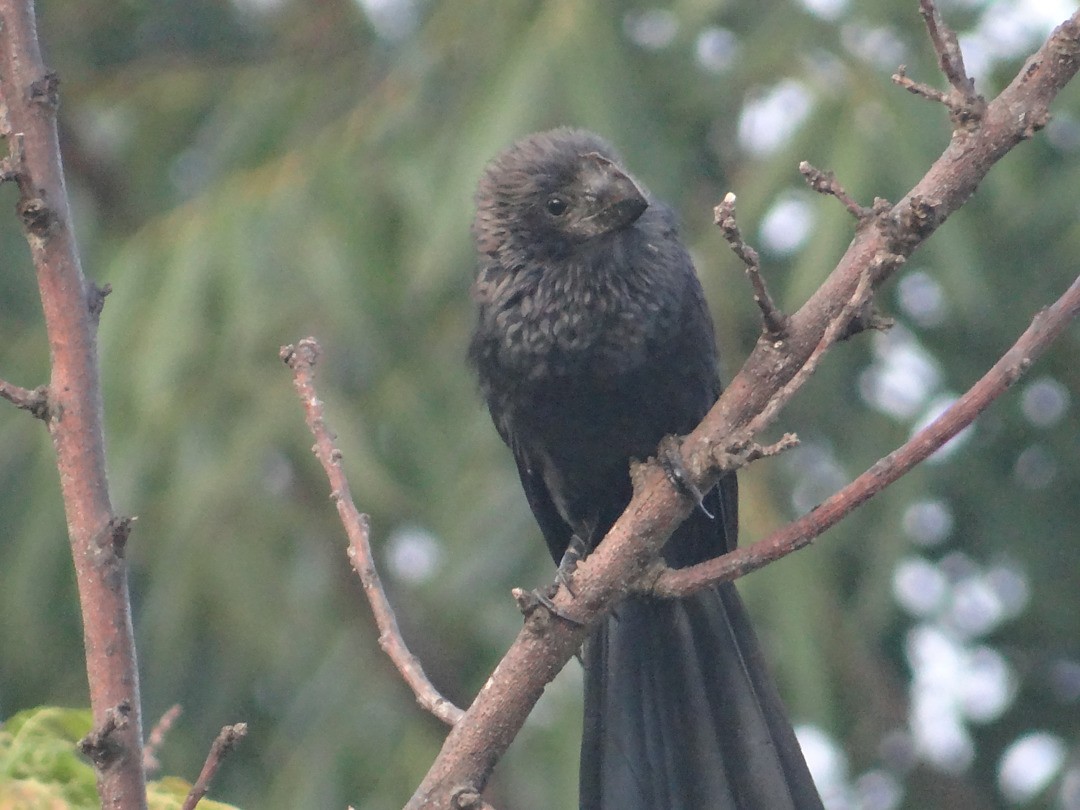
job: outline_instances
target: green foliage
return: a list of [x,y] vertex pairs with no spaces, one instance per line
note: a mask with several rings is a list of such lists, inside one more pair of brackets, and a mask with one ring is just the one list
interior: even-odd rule
[[[0,810],[92,810],[100,806],[93,767],[77,752],[77,742],[91,730],[91,716],[89,710],[39,707],[18,712],[0,725]],[[175,777],[168,777],[148,784],[148,805],[151,810],[179,810],[191,788],[191,784]],[[199,806],[211,810],[229,810],[229,805],[203,798]]]
[[77,753],[76,742],[91,730],[90,711],[47,707],[19,712],[3,723],[0,731],[0,807],[58,807],[89,808],[99,805],[93,768]]

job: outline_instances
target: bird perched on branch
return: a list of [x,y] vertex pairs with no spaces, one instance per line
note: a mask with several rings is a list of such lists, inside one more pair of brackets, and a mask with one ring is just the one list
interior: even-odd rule
[[[604,536],[632,498],[629,461],[653,455],[664,436],[685,434],[697,425],[721,392],[712,324],[690,257],[679,239],[672,212],[648,193],[624,168],[610,144],[590,132],[564,128],[525,137],[491,160],[478,184],[473,232],[480,263],[473,291],[478,317],[469,352],[496,429],[513,453],[528,501],[554,559],[560,562],[572,544],[589,550]],[[730,582],[674,602],[636,596],[622,602],[591,636],[584,650],[585,700],[579,804],[583,810],[803,810],[822,806],[742,603]],[[662,553],[669,566],[685,567],[725,553],[737,544],[737,490],[735,476],[727,475],[673,535]]]

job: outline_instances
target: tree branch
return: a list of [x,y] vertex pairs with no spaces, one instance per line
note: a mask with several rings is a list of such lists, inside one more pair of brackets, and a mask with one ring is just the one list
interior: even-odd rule
[[744,262],[746,274],[751,283],[754,300],[761,312],[763,321],[763,332],[772,340],[783,339],[787,324],[787,317],[772,299],[760,270],[760,260],[758,252],[745,242],[738,225],[735,213],[736,195],[730,191],[714,209],[714,221],[720,228],[731,249]]
[[920,13],[923,18],[937,57],[939,67],[950,84],[950,91],[944,92],[907,78],[905,66],[901,65],[892,78],[895,83],[912,93],[943,104],[949,110],[951,119],[957,128],[970,127],[979,122],[986,111],[986,100],[975,92],[973,80],[967,75],[962,53],[955,32],[944,24],[933,0],[920,0]]
[[856,316],[870,302],[872,269],[868,268],[862,276],[851,297],[833,319],[827,325],[823,334],[811,354],[791,379],[772,395],[763,408],[750,422],[746,430],[750,436],[755,436],[773,423],[782,409],[816,370],[827,351],[842,337],[847,335]]
[[31,390],[23,388],[0,379],[0,397],[7,400],[20,409],[27,410],[35,417],[44,421],[48,422],[48,390],[44,385]]
[[865,270],[870,267],[874,289],[887,280],[928,237],[970,197],[994,163],[1048,121],[1050,102],[1080,68],[1080,12],[1057,28],[1045,44],[1028,60],[1008,87],[988,107],[977,128],[955,130],[945,151],[909,193],[901,201],[860,228],[835,269],[808,301],[790,318],[787,338],[779,347],[761,338],[745,364],[700,426],[681,444],[688,472],[700,476],[699,487],[709,487],[714,479],[708,475],[713,445],[722,437],[735,435],[765,408],[770,398],[797,373],[815,349],[828,326],[853,295]]
[[963,98],[970,102],[976,99],[973,80],[967,74],[961,50],[955,32],[943,23],[934,0],[920,0],[920,12],[937,55],[939,67],[954,90]]
[[314,382],[314,372],[321,349],[315,338],[304,338],[295,346],[283,346],[279,356],[293,371],[294,385],[304,406],[306,421],[316,440],[313,451],[325,470],[331,485],[331,498],[335,502],[350,542],[348,556],[369,600],[379,633],[379,643],[413,692],[420,705],[448,725],[454,725],[464,712],[440,694],[427,677],[419,660],[408,650],[375,566],[369,540],[369,520],[355,506],[341,461],[342,454],[324,417],[322,401],[318,397]]
[[832,172],[826,172],[818,169],[806,161],[802,161],[798,167],[811,189],[821,194],[833,196],[861,223],[875,212],[858,204],[847,192]]
[[[51,356],[51,377],[47,392],[47,424],[53,440],[67,520],[80,601],[91,706],[98,735],[109,743],[95,760],[99,792],[104,808],[142,808],[146,806],[138,677],[123,548],[131,522],[115,518],[107,486],[95,325],[87,286],[81,267],[64,183],[57,137],[58,78],[42,64],[32,0],[0,0],[0,93],[6,113],[0,126],[10,152],[0,171],[0,176],[17,182],[20,195],[17,207],[37,274]],[[114,721],[122,706],[126,722]]]
[[199,776],[186,797],[180,810],[193,810],[209,790],[210,785],[224,757],[232,751],[247,734],[247,723],[238,723],[223,727],[214,741]]
[[996,399],[1016,382],[1080,312],[1080,280],[1079,276],[1056,302],[1035,315],[1030,325],[1016,342],[986,374],[936,419],[902,446],[877,462],[846,486],[804,516],[774,532],[762,541],[689,568],[663,570],[648,591],[659,597],[678,598],[716,584],[743,576],[811,543],[813,539],[923,461],[969,425]]
[[158,752],[171,728],[182,713],[182,708],[180,704],[173,704],[160,718],[150,731],[143,752],[143,763],[144,771],[148,774],[154,774],[160,767],[160,763],[157,757]]
[[[780,409],[769,403],[795,379],[805,365],[817,363],[816,353],[833,324],[843,323],[845,309],[881,285],[972,193],[994,163],[1046,122],[1051,101],[1080,68],[1080,16],[1079,12],[1056,30],[1004,91],[978,116],[955,130],[948,148],[915,187],[894,207],[875,206],[875,216],[859,229],[843,258],[818,291],[788,320],[782,341],[762,335],[748,360],[705,419],[680,445],[685,468],[701,491],[712,487],[721,472],[721,460],[744,449],[753,437],[751,430],[769,421]],[[675,490],[659,465],[651,464],[635,477],[634,498],[607,536],[574,573],[574,598],[562,587],[553,598],[553,611],[531,611],[520,634],[459,723],[451,730],[436,760],[406,808],[454,808],[452,796],[464,789],[479,791],[547,684],[578,649],[588,628],[652,570],[662,545],[688,513],[692,505]]]

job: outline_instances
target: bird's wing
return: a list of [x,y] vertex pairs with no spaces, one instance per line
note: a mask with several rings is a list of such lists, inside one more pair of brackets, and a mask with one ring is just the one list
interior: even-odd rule
[[539,526],[551,554],[556,563],[560,563],[569,544],[573,531],[560,514],[554,502],[537,464],[530,459],[524,446],[516,439],[507,414],[494,407],[489,399],[488,406],[493,422],[500,436],[512,452],[527,501]]
[[512,440],[512,435],[508,434],[503,436],[512,450],[526,498],[543,535],[545,541],[556,564],[561,562],[571,540],[572,530],[560,514],[555,504],[538,467],[530,462],[524,449]]

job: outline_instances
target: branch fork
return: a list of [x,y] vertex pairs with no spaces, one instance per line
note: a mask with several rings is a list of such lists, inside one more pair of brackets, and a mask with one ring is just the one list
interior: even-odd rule
[[950,91],[944,92],[909,78],[906,73],[906,67],[902,64],[892,78],[893,82],[914,94],[942,104],[948,109],[955,128],[961,130],[975,127],[982,121],[988,106],[985,98],[975,92],[973,79],[968,76],[956,33],[943,22],[934,0],[920,0],[920,14],[923,18],[937,57],[939,67],[950,85]]

